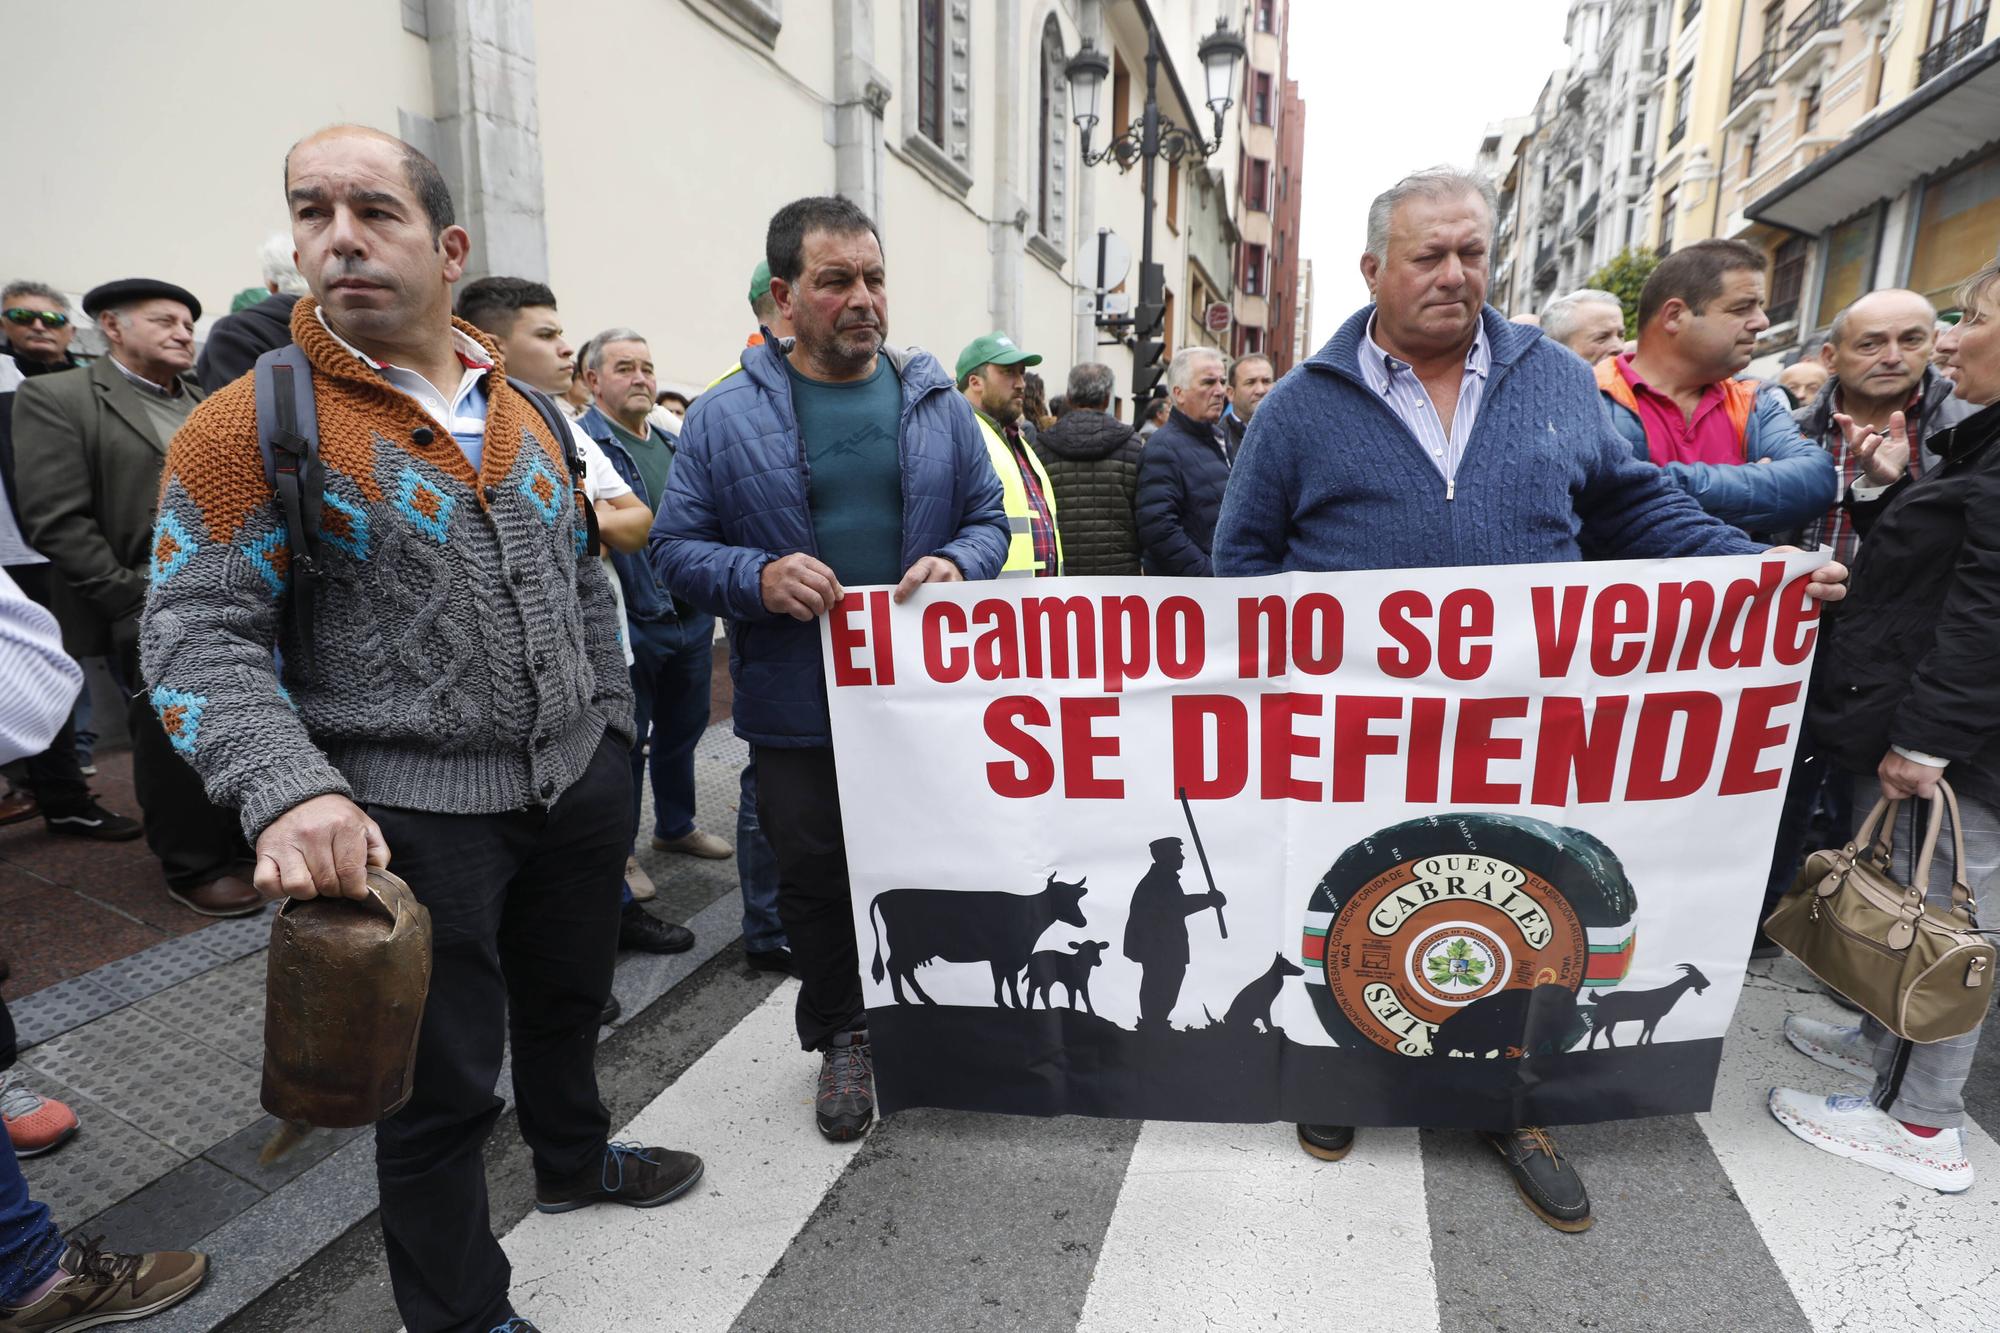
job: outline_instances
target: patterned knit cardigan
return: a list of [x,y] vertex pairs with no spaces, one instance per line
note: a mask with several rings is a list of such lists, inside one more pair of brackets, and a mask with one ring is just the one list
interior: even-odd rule
[[498,349],[469,324],[457,323],[494,358],[482,466],[477,476],[451,434],[328,335],[308,297],[293,309],[291,335],[311,360],[325,484],[318,548],[323,571],[313,609],[310,679],[281,607],[291,550],[279,504],[264,475],[257,440],[253,378],[246,374],[202,404],[175,437],[166,460],[142,634],[143,666],[152,701],[174,746],[197,770],[215,802],[237,808],[249,839],[291,806],[324,793],[435,813],[485,813],[550,804],[581,775],[608,729],[629,745],[634,707],[610,590],[599,561],[584,557],[584,519],[560,449],[532,405],[502,379]]

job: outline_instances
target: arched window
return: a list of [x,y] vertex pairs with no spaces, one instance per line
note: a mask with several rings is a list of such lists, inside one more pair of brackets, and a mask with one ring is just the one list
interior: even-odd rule
[[1040,236],[1059,250],[1065,249],[1067,188],[1068,126],[1065,57],[1060,28],[1053,13],[1046,20],[1042,44],[1039,77],[1038,159],[1036,228]]

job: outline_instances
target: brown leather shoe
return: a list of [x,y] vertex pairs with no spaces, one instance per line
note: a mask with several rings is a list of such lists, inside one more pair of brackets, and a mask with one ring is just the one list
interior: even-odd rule
[[236,917],[249,915],[261,910],[266,901],[249,882],[232,874],[226,874],[188,890],[169,888],[170,896],[196,913],[212,917]]
[[25,790],[13,790],[0,796],[0,825],[6,825],[27,820],[39,813],[37,799],[32,793]]

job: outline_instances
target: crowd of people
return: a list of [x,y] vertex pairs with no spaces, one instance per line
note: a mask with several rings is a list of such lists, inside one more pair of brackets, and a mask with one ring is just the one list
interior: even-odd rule
[[[1440,168],[1410,176],[1373,202],[1361,268],[1373,300],[1279,383],[1268,358],[1188,345],[1170,359],[1164,396],[1118,418],[1112,369],[1080,363],[1045,404],[1037,354],[998,330],[972,336],[952,365],[889,341],[888,261],[871,218],[841,197],[800,198],[771,218],[735,363],[694,397],[664,402],[645,335],[613,326],[573,349],[547,284],[498,275],[460,284],[472,243],[432,162],[391,135],[343,125],[301,139],[284,162],[291,236],[268,251],[266,294],[218,323],[196,363],[194,295],[158,279],[109,282],[84,298],[109,355],[72,367],[68,303],[50,287],[15,281],[0,300],[11,351],[0,414],[0,617],[4,756],[24,760],[5,814],[68,836],[148,839],[176,901],[213,916],[255,910],[267,897],[364,896],[367,868],[392,866],[430,910],[436,944],[410,1102],[376,1127],[381,1222],[396,1305],[413,1332],[531,1330],[509,1303],[509,1264],[489,1228],[483,1155],[505,1045],[541,1211],[667,1204],[702,1177],[693,1153],[612,1141],[593,1061],[618,949],[686,950],[693,936],[640,905],[655,891],[634,854],[649,777],[653,849],[738,862],[750,964],[798,977],[797,1039],[821,1059],[812,1115],[828,1141],[855,1141],[874,1121],[873,1074],[816,621],[850,588],[1077,574],[1207,576],[1753,553],[1777,544],[1832,547],[1809,589],[1832,610],[1769,885],[1784,886],[1816,830],[1838,839],[1875,794],[1925,795],[1948,768],[1966,811],[1967,865],[1938,869],[1979,889],[2000,864],[2000,722],[1990,674],[2000,631],[2000,495],[2000,268],[1973,277],[1950,327],[1914,292],[1871,292],[1833,322],[1818,388],[1741,381],[1764,328],[1764,257],[1736,241],[1702,241],[1667,256],[1644,286],[1632,345],[1615,295],[1575,292],[1527,328],[1484,304],[1494,201],[1480,178]],[[1785,1035],[1820,1063],[1875,1080],[1868,1097],[1774,1091],[1771,1111],[1806,1143],[1948,1191],[1969,1186],[1961,1092],[1977,1037],[1915,1047],[1869,1022],[1841,1027],[1798,1016]],[[10,1082],[0,1172],[0,1329],[58,1330],[165,1307],[203,1280],[202,1257],[65,1244],[14,1161],[67,1143],[77,1119],[59,1103]],[[81,770],[73,662],[95,655],[129,699],[140,821],[98,805]],[[715,625],[727,627],[735,731],[748,743],[734,845],[697,824],[693,752],[708,718]],[[1591,1225],[1588,1191],[1546,1127],[1485,1135],[1532,1213],[1564,1232]],[[289,357],[312,402],[298,478],[274,461],[274,357]],[[1353,1148],[1352,1126],[1297,1125],[1303,1151],[1336,1162]]]

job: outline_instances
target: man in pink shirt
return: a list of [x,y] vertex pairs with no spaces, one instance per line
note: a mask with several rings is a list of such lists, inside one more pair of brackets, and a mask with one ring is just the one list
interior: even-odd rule
[[1710,513],[1757,535],[1793,530],[1821,514],[1833,503],[1838,479],[1827,454],[1803,438],[1785,405],[1775,394],[1760,399],[1753,385],[1732,378],[1750,363],[1758,336],[1770,325],[1764,312],[1765,258],[1759,250],[1738,240],[1698,241],[1662,260],[1641,291],[1637,352],[1603,359],[1594,370],[1614,427],[1640,458],[1660,465]]

